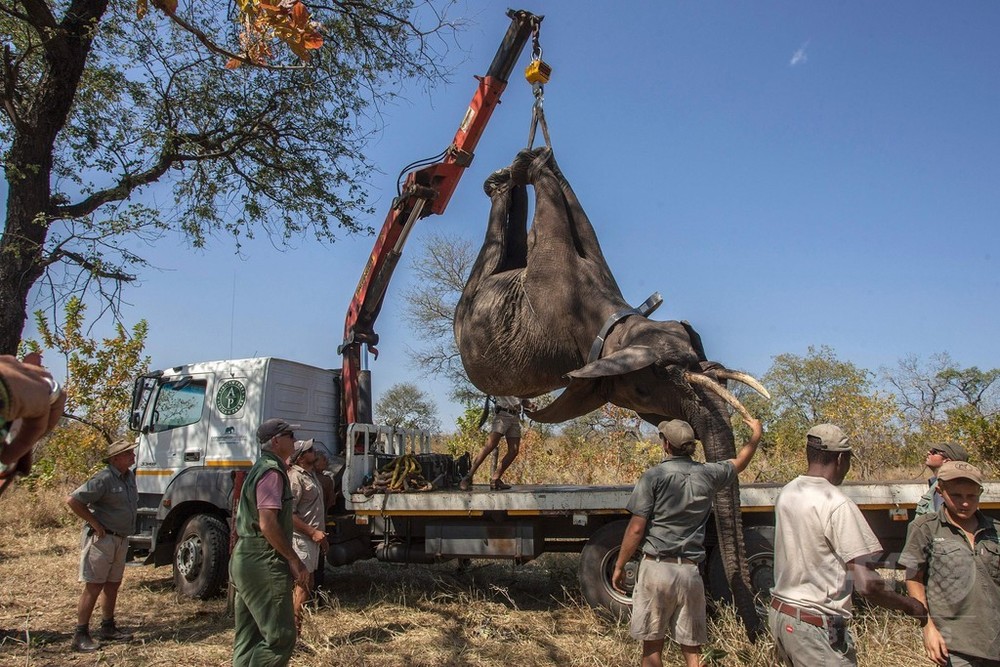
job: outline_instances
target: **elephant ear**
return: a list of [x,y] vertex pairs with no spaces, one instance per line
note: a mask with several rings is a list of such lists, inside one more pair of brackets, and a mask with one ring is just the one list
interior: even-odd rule
[[542,423],[560,423],[583,415],[595,410],[604,404],[606,400],[597,389],[599,380],[585,379],[571,379],[570,383],[554,401],[538,411],[526,411],[527,415],[534,421]]
[[658,351],[650,346],[631,345],[596,361],[590,363],[579,369],[566,374],[571,378],[596,378],[621,375],[642,369],[656,362],[658,357]]

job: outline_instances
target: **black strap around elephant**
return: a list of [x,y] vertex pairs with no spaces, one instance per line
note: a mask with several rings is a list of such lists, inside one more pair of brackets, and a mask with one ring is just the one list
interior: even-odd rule
[[659,292],[655,292],[637,308],[622,309],[612,314],[605,322],[602,328],[592,344],[588,358],[587,363],[591,363],[599,359],[603,348],[606,336],[617,323],[626,317],[634,315],[648,316],[658,308],[662,303],[663,299]]

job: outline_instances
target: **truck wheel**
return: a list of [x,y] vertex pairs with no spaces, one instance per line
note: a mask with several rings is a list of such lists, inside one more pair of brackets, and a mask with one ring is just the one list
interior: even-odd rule
[[[775,535],[773,526],[749,526],[744,528],[745,547],[751,590],[755,596],[767,598],[774,583],[773,567],[774,561],[774,543]],[[718,601],[732,602],[732,595],[726,578],[720,550],[717,546],[712,552],[708,563],[709,591],[711,597]]]
[[614,589],[611,582],[614,569],[628,521],[622,520],[606,524],[593,533],[582,550],[578,573],[581,591],[589,605],[596,608],[604,608],[613,615],[620,618],[628,614],[631,607],[631,593],[635,584],[638,571],[638,554],[626,565],[624,585],[629,594],[624,594]]
[[228,536],[224,522],[215,516],[204,514],[197,514],[187,520],[176,544],[173,562],[173,577],[176,590],[181,595],[198,599],[207,599],[216,595],[227,576],[228,548]]

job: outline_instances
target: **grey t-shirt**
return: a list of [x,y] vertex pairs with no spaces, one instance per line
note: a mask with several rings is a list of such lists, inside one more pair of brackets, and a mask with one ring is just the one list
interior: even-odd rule
[[677,556],[699,562],[705,559],[704,541],[705,527],[711,508],[712,498],[718,490],[735,480],[736,468],[730,461],[702,464],[685,456],[669,457],[643,474],[636,485],[626,507],[629,512],[647,519],[646,533],[642,545],[643,553],[655,556]]
[[120,473],[110,465],[97,473],[71,494],[75,499],[88,506],[95,518],[109,531],[120,536],[129,536],[134,532],[137,509],[137,490],[134,473],[130,470]]

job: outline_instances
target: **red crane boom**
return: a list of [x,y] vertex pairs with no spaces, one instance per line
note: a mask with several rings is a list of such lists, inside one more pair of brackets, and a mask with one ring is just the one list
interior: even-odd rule
[[522,10],[507,10],[511,23],[486,75],[478,78],[479,84],[451,144],[446,151],[443,160],[409,173],[400,194],[393,202],[362,275],[347,313],[343,343],[337,349],[343,356],[342,384],[346,423],[372,423],[370,387],[362,388],[361,346],[366,344],[377,357],[378,334],[374,330],[374,324],[382,305],[389,282],[401,256],[403,247],[415,221],[430,215],[443,213],[464,171],[471,163],[475,148],[507,84],[510,75],[529,37],[536,31],[543,18]]

